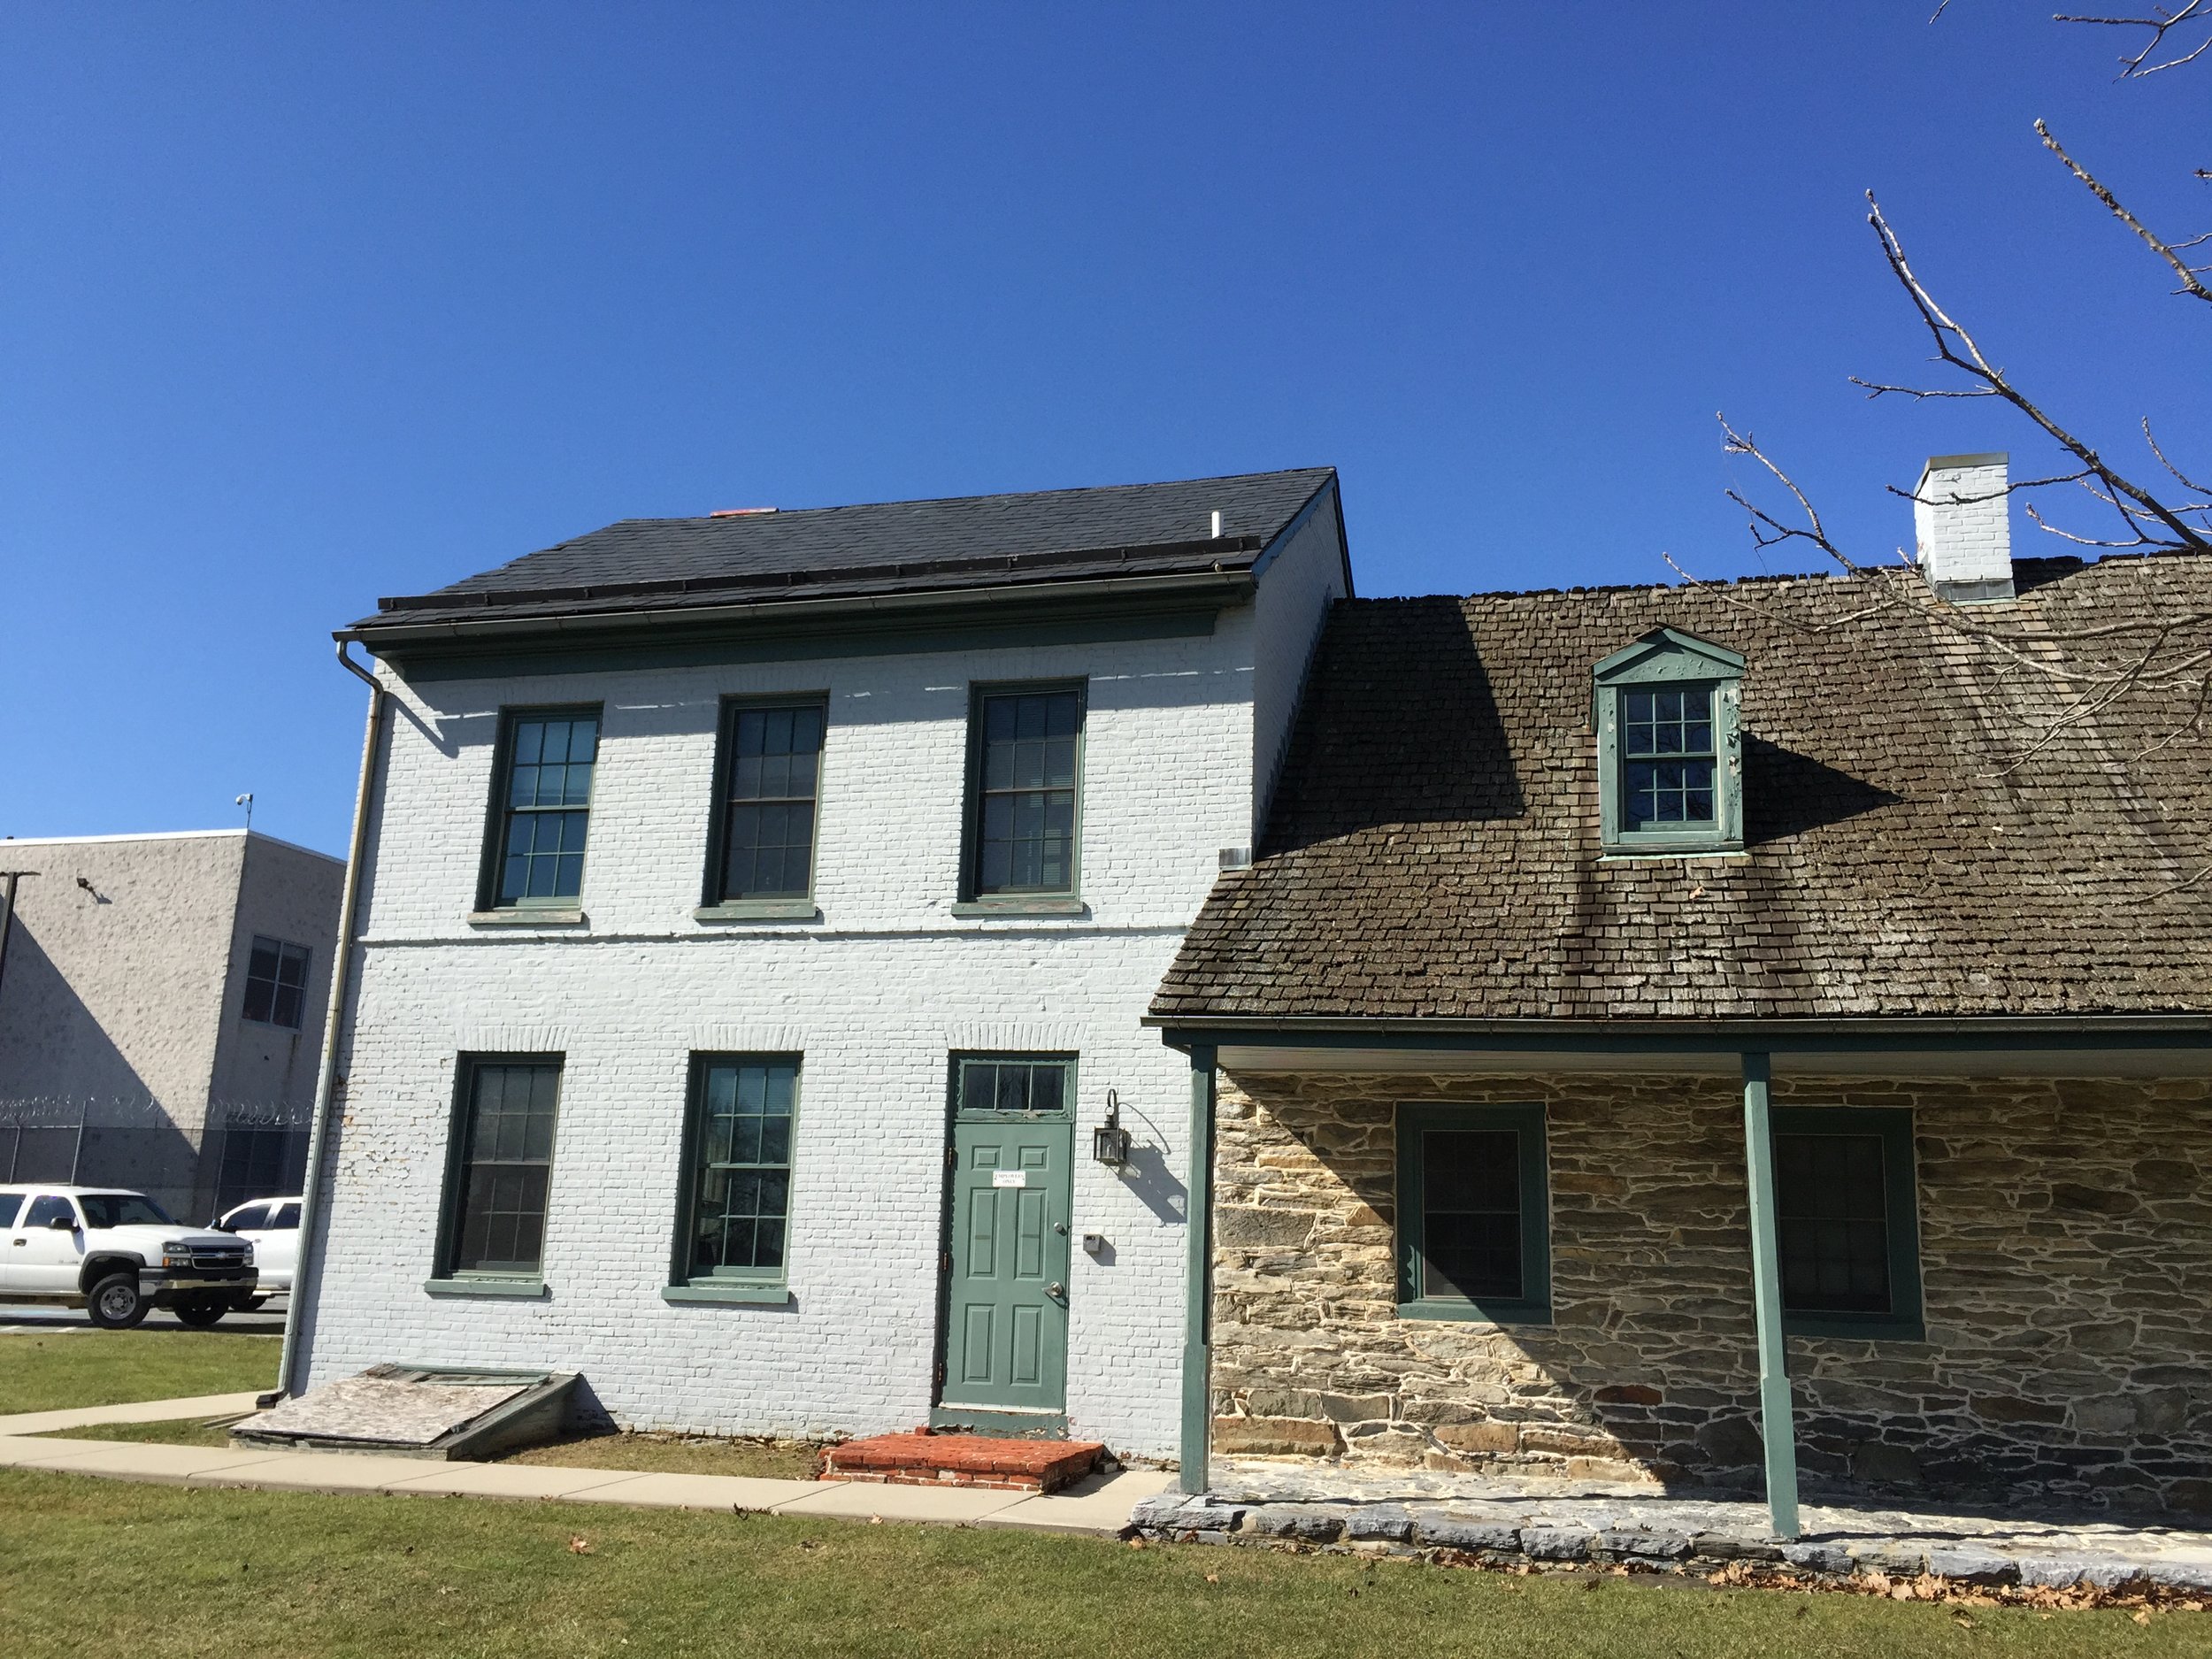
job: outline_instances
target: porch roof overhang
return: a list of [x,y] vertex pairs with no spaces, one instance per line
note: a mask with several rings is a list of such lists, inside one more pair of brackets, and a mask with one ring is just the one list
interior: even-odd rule
[[2191,1013],[1959,1017],[1876,1017],[1710,1020],[1412,1018],[1148,1016],[1169,1046],[1187,1051],[1210,1049],[1217,1064],[1232,1071],[1503,1074],[1543,1071],[1739,1075],[1745,1054],[1768,1054],[1778,1074],[1900,1076],[2212,1077],[2212,1014]]

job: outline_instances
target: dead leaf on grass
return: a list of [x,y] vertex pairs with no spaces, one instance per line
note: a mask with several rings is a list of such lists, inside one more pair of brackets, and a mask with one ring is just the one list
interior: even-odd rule
[[593,1553],[593,1547],[588,1539],[578,1534],[569,1540],[567,1548],[571,1554],[588,1555]]

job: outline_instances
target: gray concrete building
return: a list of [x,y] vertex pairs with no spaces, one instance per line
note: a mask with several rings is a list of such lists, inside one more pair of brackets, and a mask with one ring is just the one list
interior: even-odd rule
[[343,861],[257,833],[236,830],[0,841],[0,871],[22,872],[0,968],[0,1180],[65,1180],[127,1186],[146,1191],[182,1219],[203,1220],[224,1204],[268,1192],[297,1190],[304,1163],[344,871]]

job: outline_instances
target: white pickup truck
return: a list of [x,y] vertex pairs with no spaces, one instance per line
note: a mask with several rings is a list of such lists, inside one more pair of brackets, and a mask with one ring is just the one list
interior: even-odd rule
[[147,1196],[133,1191],[50,1185],[0,1187],[0,1302],[37,1302],[86,1307],[93,1324],[110,1330],[134,1327],[156,1306],[169,1309],[187,1325],[209,1326],[256,1295],[258,1276],[251,1243],[229,1234],[178,1225]]

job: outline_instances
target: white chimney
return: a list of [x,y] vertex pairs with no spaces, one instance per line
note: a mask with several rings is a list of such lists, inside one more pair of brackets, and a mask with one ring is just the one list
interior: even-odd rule
[[1968,603],[2009,600],[2015,597],[2009,535],[2007,454],[1998,453],[1931,457],[1913,495],[1918,562],[1923,573],[1939,597],[1953,603]]

